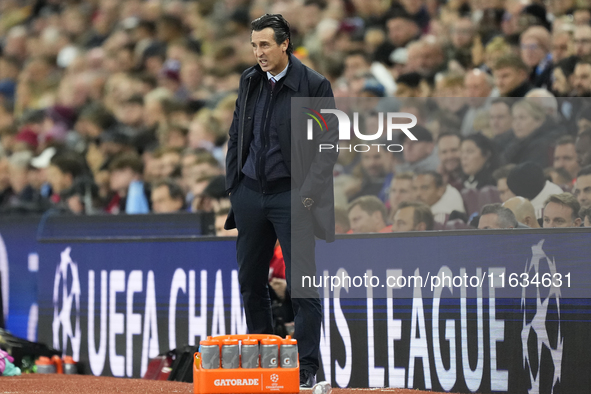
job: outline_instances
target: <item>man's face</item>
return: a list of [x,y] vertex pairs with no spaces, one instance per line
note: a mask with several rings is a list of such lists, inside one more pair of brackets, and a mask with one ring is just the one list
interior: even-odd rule
[[449,173],[456,171],[460,166],[460,147],[461,141],[459,137],[454,135],[442,137],[438,142],[438,151],[439,159],[445,171]]
[[437,187],[435,183],[435,180],[432,175],[426,174],[418,175],[414,178],[413,183],[413,190],[415,195],[418,200],[430,206],[434,205],[441,198],[445,191],[445,186]]
[[537,66],[540,62],[546,55],[545,51],[542,48],[539,44],[537,39],[531,37],[527,37],[521,40],[521,57],[525,64],[531,67]]
[[489,118],[490,126],[493,131],[495,135],[499,135],[510,130],[512,126],[512,117],[510,109],[508,105],[504,103],[496,103],[491,105],[489,112]]
[[480,217],[479,222],[478,229],[499,229],[501,228],[498,222],[498,215],[496,214],[485,214]]
[[412,38],[418,35],[419,30],[416,24],[411,21],[407,20],[403,18],[395,18],[387,21],[388,38],[392,44],[393,44],[397,47],[405,46]]
[[428,157],[432,153],[434,146],[433,142],[421,141],[412,141],[407,138],[403,144],[403,156],[406,162],[411,163],[415,163]]
[[493,73],[495,81],[495,84],[499,90],[501,96],[506,96],[513,90],[523,83],[526,80],[527,76],[526,72],[512,67],[505,67],[494,71]]
[[591,164],[591,136],[579,136],[576,141],[575,148],[576,150],[578,163],[581,168]]
[[591,175],[582,175],[577,178],[575,185],[575,195],[582,208],[587,208],[591,207]]
[[383,219],[381,218],[381,214],[378,210],[372,214],[370,214],[364,210],[358,205],[354,206],[348,214],[351,230],[355,233],[364,233],[379,232],[383,227]]
[[397,211],[395,215],[392,227],[392,232],[402,232],[415,231],[414,214],[414,207],[406,207]]
[[484,98],[489,96],[491,91],[491,87],[486,80],[486,76],[484,72],[474,73],[476,72],[471,72],[466,75],[464,82],[466,96],[472,98]]
[[47,177],[48,181],[51,186],[53,192],[58,194],[72,186],[72,178],[70,175],[63,173],[57,166],[51,165],[47,168]]
[[286,40],[282,43],[277,43],[275,40],[274,30],[269,27],[259,31],[252,31],[251,38],[251,43],[254,55],[263,72],[269,72],[273,75],[280,73],[285,68],[288,63],[287,49],[288,45],[288,40]]
[[347,80],[349,80],[355,76],[355,75],[359,75],[369,70],[369,66],[363,56],[358,54],[348,56],[345,60],[345,68],[344,75]]
[[581,97],[587,97],[591,96],[591,64],[581,64],[576,65],[574,72],[573,81],[573,88],[576,96]]
[[571,55],[573,51],[570,38],[568,33],[562,33],[556,34],[552,37],[552,57],[554,62],[557,62]]
[[372,149],[367,152],[363,152],[361,155],[361,165],[366,174],[371,178],[377,178],[384,177],[388,173],[392,172],[392,154],[384,149],[380,149],[380,152],[376,149]]
[[412,181],[411,179],[393,179],[390,188],[389,198],[391,209],[395,210],[401,202],[414,200],[413,194]]
[[121,169],[117,169],[112,171],[110,175],[110,189],[122,195],[125,195],[129,186],[131,182],[137,179],[137,174],[130,168],[125,168]]
[[567,206],[553,202],[549,202],[544,209],[543,224],[543,228],[557,228],[576,227],[580,226],[580,219],[578,218],[574,221],[572,217],[573,213],[571,208]]
[[574,32],[574,37],[573,42],[574,40],[575,53],[577,56],[582,57],[591,54],[591,27],[587,26],[577,26]]
[[175,200],[171,198],[168,187],[163,185],[152,190],[151,197],[152,201],[153,213],[171,213],[179,211],[183,205],[183,201],[179,200]]
[[575,149],[575,145],[571,143],[567,144],[557,145],[555,149],[554,155],[554,159],[553,168],[564,168],[570,175],[574,180],[579,169],[577,158],[577,154]]
[[502,178],[497,181],[497,188],[499,192],[500,198],[503,203],[511,198],[516,197],[514,193],[508,188],[507,183],[507,178]]

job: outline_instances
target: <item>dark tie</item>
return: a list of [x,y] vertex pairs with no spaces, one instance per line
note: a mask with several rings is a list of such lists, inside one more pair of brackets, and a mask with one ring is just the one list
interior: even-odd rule
[[276,84],[276,82],[274,78],[272,76],[269,80],[269,82],[271,86],[271,90],[273,91]]

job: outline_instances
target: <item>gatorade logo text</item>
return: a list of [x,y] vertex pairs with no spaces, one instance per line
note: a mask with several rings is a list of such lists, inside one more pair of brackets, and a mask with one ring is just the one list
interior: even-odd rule
[[258,386],[259,384],[259,379],[217,379],[215,380],[214,381],[214,385],[217,386]]
[[283,363],[287,365],[291,364],[291,359],[286,357],[283,361]]

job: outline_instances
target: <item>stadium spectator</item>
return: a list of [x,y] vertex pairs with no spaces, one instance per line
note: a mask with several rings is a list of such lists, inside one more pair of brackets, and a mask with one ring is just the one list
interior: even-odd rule
[[582,168],[586,166],[591,165],[591,128],[578,133],[575,143],[575,147],[577,155],[577,160],[580,167]]
[[499,191],[499,195],[501,202],[505,202],[511,198],[515,197],[514,193],[510,190],[507,184],[507,179],[512,170],[517,166],[513,164],[509,164],[504,166],[503,166],[493,172],[493,177],[496,181],[497,190]]
[[386,25],[387,39],[381,46],[377,48],[375,55],[376,60],[386,64],[389,60],[389,56],[395,49],[405,47],[411,41],[419,37],[420,31],[419,27],[413,18],[405,12],[398,11],[390,14],[386,17]]
[[[577,61],[573,74],[573,83],[572,81],[573,89],[573,95],[579,97],[591,97],[591,59],[586,57]],[[591,30],[591,26],[587,28]]]
[[536,218],[535,211],[533,206],[530,201],[522,197],[513,197],[502,203],[503,207],[510,209],[513,213],[518,222],[528,227],[533,228],[540,228],[539,222]]
[[543,217],[543,228],[569,227],[580,227],[582,220],[578,215],[580,210],[580,205],[574,196],[569,193],[553,194],[545,201]]
[[350,226],[351,227],[349,233],[368,233],[391,232],[391,226],[386,226],[386,209],[384,203],[374,196],[362,196],[351,202],[348,208],[348,215]]
[[583,208],[587,208],[591,207],[591,164],[581,169],[578,174],[575,183],[574,189],[574,193],[578,201]]
[[549,31],[545,28],[541,26],[531,26],[520,35],[521,58],[526,65],[532,70],[529,79],[532,86],[545,88],[550,87],[551,81],[552,66],[551,41],[551,36]]
[[493,77],[477,68],[467,72],[464,78],[465,96],[469,98],[468,103],[469,107],[468,111],[464,115],[461,129],[461,133],[464,137],[477,131],[474,127],[474,122],[478,116],[480,116],[488,111],[490,104],[490,97],[494,84]]
[[351,228],[350,227],[348,215],[348,211],[345,207],[335,206],[335,234],[344,234],[348,233]]
[[553,146],[557,138],[563,133],[563,129],[558,126],[553,120],[547,117],[543,108],[536,103],[530,100],[523,99],[515,103],[512,108],[513,118],[513,131],[516,138],[505,150],[504,157],[504,162],[517,164],[529,161],[535,162],[544,168],[551,164],[549,151]]
[[555,146],[553,168],[564,168],[568,173],[572,181],[574,181],[580,168],[578,163],[577,154],[575,147],[575,140],[570,136],[563,136],[558,139]]
[[581,210],[579,213],[579,218],[580,216],[583,220],[584,227],[591,227],[591,207],[587,208],[581,208]]
[[109,166],[110,175],[109,182],[112,195],[106,207],[106,212],[113,214],[123,213],[123,212],[132,214],[149,212],[149,199],[150,193],[146,184],[143,183],[142,176],[144,166],[140,157],[135,153],[130,152],[121,154],[114,159]]
[[546,179],[540,166],[532,162],[527,162],[516,166],[512,169],[507,178],[507,186],[514,196],[518,196],[523,197],[531,201],[536,213],[536,218],[541,219],[545,200],[551,195],[562,193],[562,189],[557,185],[547,180]]
[[382,147],[371,146],[367,152],[360,153],[361,158],[360,167],[362,175],[360,187],[359,191],[351,198],[353,199],[365,195],[375,195],[383,201],[387,200],[388,189],[393,175],[394,167],[394,155],[386,149]]
[[512,124],[511,103],[506,99],[497,98],[491,102],[489,110],[489,125],[493,135],[493,140],[497,147],[497,151],[501,153],[514,141],[515,136],[512,130]]
[[574,54],[574,45],[572,37],[572,32],[563,29],[552,32],[552,44],[551,42],[552,49],[551,53],[554,64],[558,63]]
[[445,132],[438,135],[437,144],[437,151],[440,164],[438,170],[439,173],[443,176],[444,182],[449,184],[459,190],[462,190],[462,180],[464,176],[461,166],[461,137],[457,134],[450,132]]
[[495,85],[499,92],[500,96],[505,97],[524,97],[533,87],[529,81],[529,67],[516,55],[507,55],[498,59],[495,64],[493,69],[493,73],[495,81]]
[[399,142],[403,147],[403,155],[405,162],[396,167],[397,172],[408,172],[435,171],[439,164],[432,135],[429,130],[419,125],[412,128],[412,133],[417,139],[417,141],[410,140],[405,134],[401,134]]
[[405,173],[397,172],[390,185],[388,202],[387,206],[389,206],[390,212],[390,221],[392,218],[400,203],[407,201],[411,201],[415,199],[412,186],[414,174],[412,173]]
[[436,222],[444,223],[446,219],[446,215],[450,215],[454,211],[465,213],[464,205],[459,190],[448,184],[444,184],[442,176],[438,173],[434,171],[429,171],[416,174],[413,180],[413,191],[417,200],[429,206]]
[[494,204],[488,204],[483,207],[480,214],[478,229],[499,229],[518,228],[518,222],[514,214],[510,209],[504,207],[499,203]]
[[464,138],[461,145],[461,165],[464,176],[463,188],[470,189],[481,189],[486,186],[491,185],[497,185],[492,175],[493,171],[498,167],[498,160],[495,146],[493,142],[481,133],[477,133]]
[[181,187],[176,183],[171,180],[164,180],[154,184],[151,191],[152,211],[154,213],[169,213],[180,212],[184,210],[185,200],[184,202],[185,196]]
[[71,188],[77,178],[85,173],[85,166],[81,158],[72,153],[60,153],[62,154],[57,154],[51,158],[50,164],[47,170],[47,178],[48,182],[51,186],[52,194],[50,198],[51,202],[56,204],[61,201],[61,193],[67,189]]
[[400,75],[396,80],[396,97],[402,98],[415,97],[423,97],[424,95],[422,87],[423,80],[420,74],[416,72],[411,72]]
[[557,97],[565,97],[571,94],[573,89],[572,78],[578,58],[574,56],[570,56],[563,59],[554,64],[552,75],[552,79],[551,92]]
[[576,25],[573,36],[574,51],[577,56],[580,57],[591,55],[591,26],[585,25],[577,26]]
[[434,224],[434,220],[432,212],[428,205],[420,202],[407,202],[409,201],[401,203],[395,213],[392,228],[392,232],[426,231],[433,230]]

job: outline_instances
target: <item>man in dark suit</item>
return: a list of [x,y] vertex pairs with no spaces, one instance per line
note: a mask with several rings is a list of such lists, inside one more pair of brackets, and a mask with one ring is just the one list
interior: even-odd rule
[[319,151],[320,143],[337,146],[336,119],[329,119],[327,131],[314,133],[314,139],[308,139],[304,122],[296,117],[302,113],[302,106],[295,105],[292,112],[292,98],[310,98],[308,106],[319,108],[334,108],[334,98],[329,81],[321,75],[303,65],[292,53],[289,25],[280,14],[267,14],[252,22],[251,45],[258,64],[242,73],[233,121],[229,133],[226,185],[232,204],[225,229],[238,228],[237,254],[241,290],[249,333],[273,333],[273,322],[268,289],[269,263],[273,253],[275,243],[278,238],[285,257],[288,288],[291,292],[295,321],[295,337],[298,341],[301,388],[312,388],[319,363],[320,330],[322,315],[321,305],[317,289],[302,287],[302,275],[316,275],[314,251],[315,235],[330,242],[334,239],[334,203],[332,173],[337,156],[337,151]]

